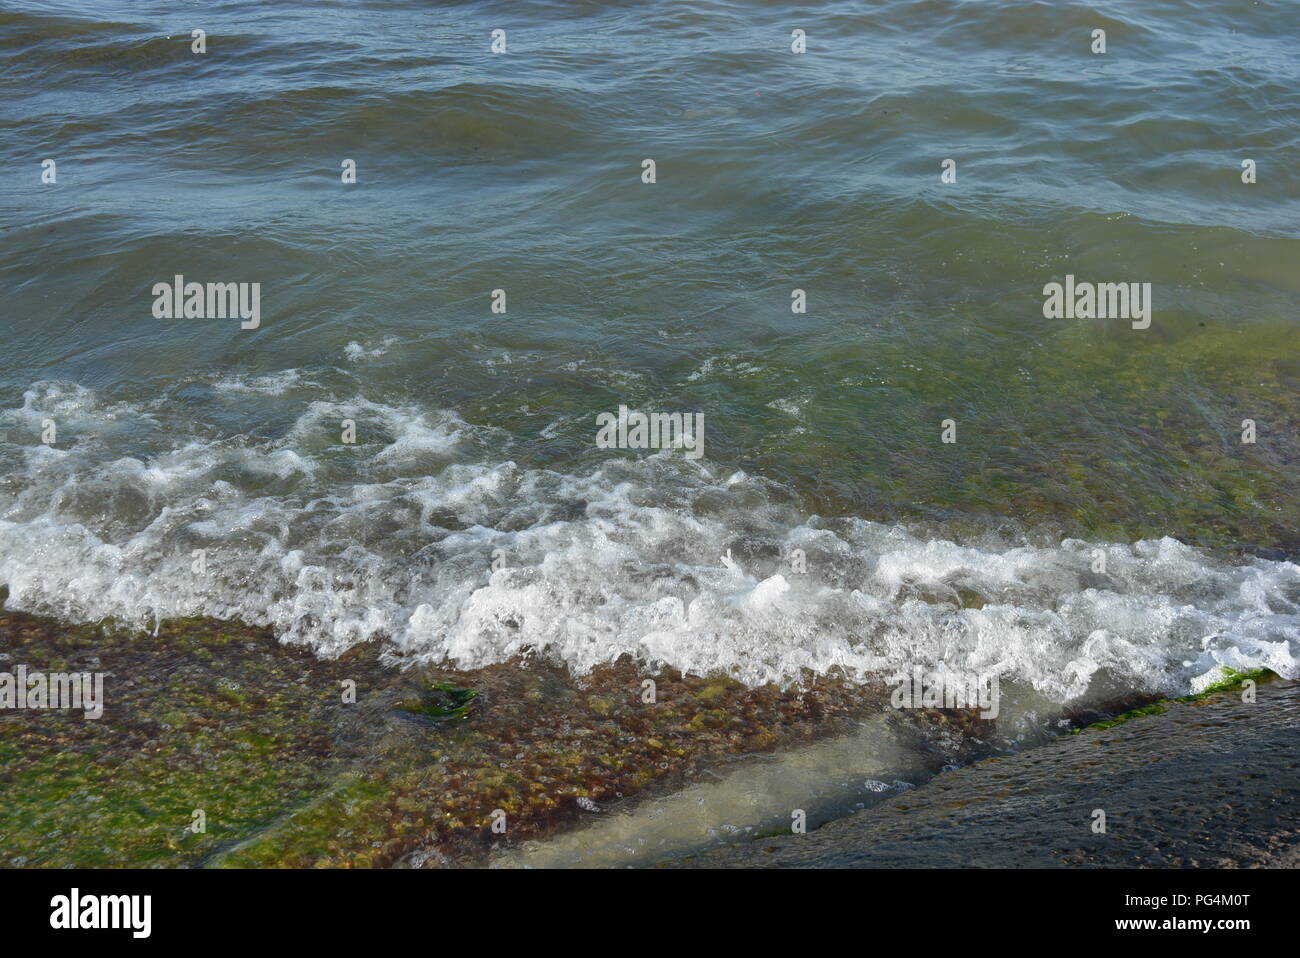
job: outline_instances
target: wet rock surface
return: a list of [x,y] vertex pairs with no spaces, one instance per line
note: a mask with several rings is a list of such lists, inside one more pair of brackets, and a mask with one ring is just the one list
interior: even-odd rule
[[[808,833],[751,841],[672,863],[674,867],[1296,867],[1300,859],[1300,682],[1275,681],[1259,685],[1255,703],[1243,703],[1240,691],[1224,691],[1196,701],[1165,702],[1160,714],[1143,714],[1108,728],[1090,728],[1015,755],[993,758],[940,775],[913,792]],[[1105,811],[1105,834],[1093,833],[1096,809]]]

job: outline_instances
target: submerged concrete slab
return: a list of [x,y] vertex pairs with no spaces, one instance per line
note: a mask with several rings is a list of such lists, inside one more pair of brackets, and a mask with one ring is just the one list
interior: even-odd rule
[[[1168,702],[1164,714],[1138,716],[1109,729],[1090,729],[1011,756],[994,758],[941,775],[914,791],[809,833],[756,840],[672,863],[668,867],[816,867],[839,868],[967,867],[1294,867],[1300,863],[1300,682],[1273,681],[1259,686],[1255,703],[1243,703],[1240,691],[1225,692],[1194,702]],[[1105,813],[1105,833],[1094,832],[1097,809]]]

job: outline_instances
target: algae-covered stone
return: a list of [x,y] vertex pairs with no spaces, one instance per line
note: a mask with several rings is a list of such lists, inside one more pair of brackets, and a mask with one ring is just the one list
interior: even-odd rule
[[[73,627],[18,613],[0,613],[0,651],[32,667],[100,668],[106,673],[104,718],[97,722],[53,710],[0,713],[0,835],[5,835],[3,865],[140,866],[360,867],[481,862],[493,844],[539,837],[577,821],[586,803],[626,802],[647,788],[671,788],[703,765],[840,731],[884,700],[833,683],[813,682],[803,690],[749,689],[729,679],[657,675],[657,702],[641,701],[641,673],[629,664],[605,667],[578,682],[562,668],[541,663],[498,665],[469,674],[426,668],[403,671],[380,664],[377,647],[363,646],[332,662],[277,642],[267,631],[203,619],[163,622],[156,636],[119,630],[110,623]],[[504,836],[491,830],[498,812],[508,826]]]

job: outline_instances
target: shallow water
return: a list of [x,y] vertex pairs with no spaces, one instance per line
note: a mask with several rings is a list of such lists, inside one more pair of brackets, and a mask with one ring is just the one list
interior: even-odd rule
[[[1000,674],[1055,702],[1097,700],[1136,690],[1182,691],[1219,664],[1296,673],[1300,604],[1300,405],[1297,7],[1292,3],[852,3],[425,4],[390,1],[275,6],[36,3],[0,14],[5,309],[0,376],[0,574],[10,605],[80,621],[108,616],[146,626],[175,614],[242,618],[329,654],[382,635],[393,657],[473,667],[538,653],[582,671],[627,654],[647,665],[790,683],[808,670],[866,680],[915,665]],[[704,455],[597,448],[596,416],[620,408],[704,414]],[[1044,319],[1043,285],[1065,278],[1152,284],[1153,321]],[[260,327],[229,318],[155,319],[150,289],[180,273],[189,281],[261,283]],[[1258,183],[1241,183],[1241,159],[1257,160]],[[1088,52],[1095,27],[1108,31],[1105,55]],[[190,52],[192,28],[207,30],[207,53]],[[57,183],[41,184],[42,159],[56,159]],[[790,52],[793,29],[807,31],[808,53]],[[940,182],[943,159],[957,160],[957,182]],[[1257,423],[1257,443],[1239,441],[1244,418]],[[641,182],[642,159],[657,161],[656,183]],[[793,289],[806,291],[807,313],[791,312]],[[489,50],[496,28],[507,30],[506,53]]]
[[590,821],[580,828],[546,842],[529,842],[497,852],[489,862],[495,867],[644,867],[723,844],[753,839],[767,834],[790,833],[797,814],[802,813],[801,825],[810,830],[835,817],[850,814],[914,787],[917,781],[929,778],[936,770],[919,757],[918,743],[892,729],[884,718],[868,721],[856,734],[750,762],[673,793],[623,810],[606,811],[593,804],[589,809]]

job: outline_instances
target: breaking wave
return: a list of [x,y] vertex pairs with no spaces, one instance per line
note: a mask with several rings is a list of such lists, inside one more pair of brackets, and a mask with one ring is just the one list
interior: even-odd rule
[[[1062,703],[1108,687],[1179,692],[1218,666],[1265,667],[1294,678],[1300,635],[1300,565],[1259,559],[1234,564],[1170,539],[1124,543],[959,540],[861,519],[805,516],[788,490],[761,478],[668,454],[604,461],[577,475],[516,465],[501,431],[468,424],[457,413],[355,399],[305,402],[289,426],[269,438],[198,438],[175,427],[168,409],[107,402],[80,386],[42,382],[27,392],[21,407],[1,412],[0,575],[11,607],[80,622],[108,619],[146,628],[167,617],[205,615],[268,626],[284,639],[332,657],[363,641],[382,639],[389,659],[480,667],[522,656],[544,656],[580,673],[627,656],[651,669],[666,666],[693,673],[725,672],[747,683],[793,683],[808,672],[865,681],[914,665],[1003,673]],[[298,378],[291,372],[237,384],[281,395]],[[52,446],[39,442],[40,424],[53,416],[63,432]],[[358,423],[355,447],[338,442],[342,419]]]

